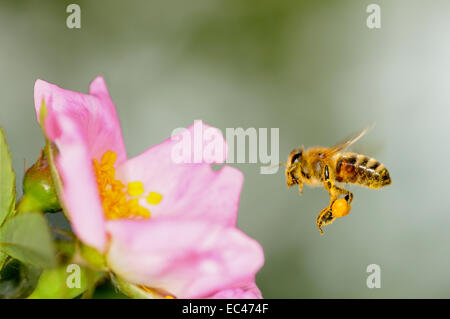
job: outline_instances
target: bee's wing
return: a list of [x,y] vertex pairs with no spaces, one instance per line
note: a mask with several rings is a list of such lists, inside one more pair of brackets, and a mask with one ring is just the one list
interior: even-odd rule
[[365,128],[361,131],[354,135],[349,137],[343,141],[335,145],[327,150],[324,154],[325,157],[330,157],[339,152],[347,148],[351,145],[353,144],[368,132],[374,125],[372,125]]

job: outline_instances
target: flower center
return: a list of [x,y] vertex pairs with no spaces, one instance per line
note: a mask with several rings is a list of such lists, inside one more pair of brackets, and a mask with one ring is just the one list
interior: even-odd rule
[[105,216],[108,219],[130,218],[132,219],[147,218],[151,217],[150,210],[142,205],[158,205],[162,199],[162,195],[154,192],[149,192],[145,198],[144,183],[138,181],[129,183],[125,185],[115,177],[115,170],[114,165],[117,159],[117,154],[112,151],[108,151],[103,154],[99,164],[98,159],[94,159],[93,163],[100,195]]

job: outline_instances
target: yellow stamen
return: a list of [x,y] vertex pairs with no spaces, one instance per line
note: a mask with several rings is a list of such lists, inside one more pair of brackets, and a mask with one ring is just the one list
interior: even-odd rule
[[139,285],[138,287],[148,293],[158,298],[164,297],[166,299],[176,299],[174,296],[170,295],[165,295],[160,292],[156,290],[143,285]]
[[154,192],[150,192],[146,199],[148,203],[152,205],[156,205],[160,203],[162,199],[163,196],[161,194]]
[[142,195],[144,193],[144,189],[143,184],[142,182],[130,182],[132,183],[128,183],[128,193],[129,195],[134,197]]
[[150,213],[149,210],[141,206],[140,207],[139,200],[136,198],[134,199],[129,200],[129,208],[133,211],[137,212],[137,215],[147,218],[150,217]]
[[139,198],[128,198],[131,197],[138,197],[144,193],[143,182],[131,182],[126,186],[119,180],[115,176],[115,169],[114,165],[117,159],[117,154],[111,151],[107,151],[102,157],[100,162],[95,158],[93,162],[94,170],[96,175],[99,192],[101,199],[105,216],[108,219],[131,218],[148,218],[151,216],[150,211],[146,208],[141,206],[139,202]]
[[105,167],[106,166],[110,167],[114,165],[117,159],[117,154],[111,151],[108,151],[102,156],[101,161],[101,166]]

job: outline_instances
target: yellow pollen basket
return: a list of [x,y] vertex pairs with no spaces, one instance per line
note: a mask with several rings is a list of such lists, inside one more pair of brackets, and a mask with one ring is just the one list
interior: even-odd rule
[[[141,206],[139,202],[140,198],[145,192],[143,183],[138,181],[129,183],[125,185],[115,177],[115,170],[114,165],[117,159],[117,154],[112,151],[108,151],[103,154],[99,164],[98,159],[94,159],[93,163],[99,191],[105,216],[108,219],[131,218],[131,219],[148,218],[151,216],[149,209]],[[151,192],[145,197],[148,204],[157,205],[162,199],[162,194]]]

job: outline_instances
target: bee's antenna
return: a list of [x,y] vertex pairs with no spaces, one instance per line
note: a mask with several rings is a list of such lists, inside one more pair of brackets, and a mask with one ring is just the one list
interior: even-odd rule
[[275,164],[273,165],[268,167],[269,169],[272,168],[277,167],[281,165],[285,165],[286,167],[287,163],[288,162],[279,162],[281,163]]

